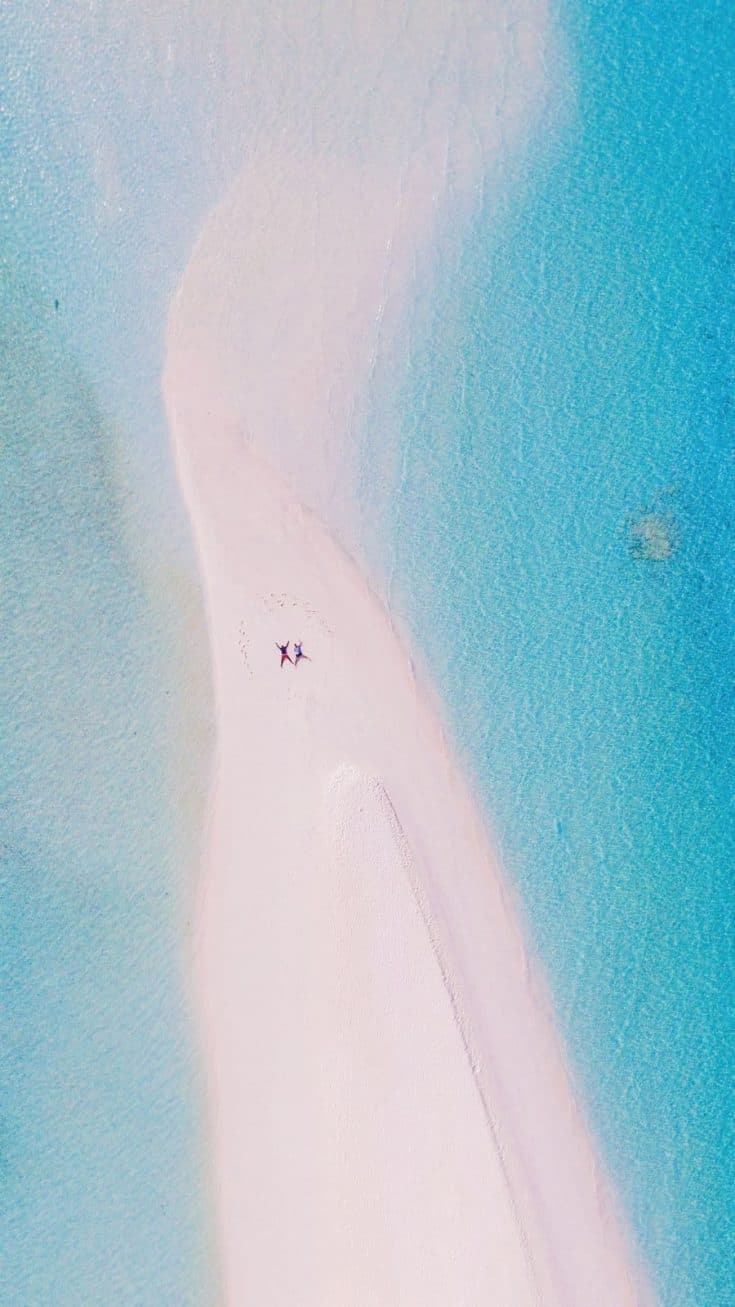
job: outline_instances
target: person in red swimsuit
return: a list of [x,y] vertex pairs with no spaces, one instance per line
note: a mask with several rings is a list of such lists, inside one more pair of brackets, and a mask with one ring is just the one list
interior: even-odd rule
[[293,664],[293,661],[288,652],[290,641],[283,645],[281,645],[276,642],[276,646],[280,652],[281,656],[281,661],[280,663],[281,669],[286,661]]

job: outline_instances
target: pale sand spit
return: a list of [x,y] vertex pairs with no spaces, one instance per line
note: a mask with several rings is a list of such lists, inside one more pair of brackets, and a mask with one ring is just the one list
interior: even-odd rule
[[[225,1302],[238,1307],[432,1307],[531,1307],[620,1307],[648,1301],[574,1096],[546,1004],[485,832],[405,648],[357,568],[217,410],[206,369],[189,350],[173,315],[165,387],[181,482],[196,536],[207,602],[218,720],[218,740],[195,938],[196,995],[207,1072]],[[302,640],[311,661],[281,669],[275,641]]]

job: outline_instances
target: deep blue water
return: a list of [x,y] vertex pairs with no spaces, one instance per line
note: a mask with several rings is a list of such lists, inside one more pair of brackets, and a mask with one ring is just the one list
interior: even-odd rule
[[[735,1299],[735,1159],[732,1106],[735,980],[733,770],[733,207],[733,10],[718,3],[569,2],[560,9],[576,103],[561,130],[527,156],[517,200],[487,210],[414,350],[402,416],[403,468],[387,560],[390,594],[431,665],[545,964],[587,1105],[665,1307],[731,1307]],[[635,524],[654,522],[668,557],[642,557]]]

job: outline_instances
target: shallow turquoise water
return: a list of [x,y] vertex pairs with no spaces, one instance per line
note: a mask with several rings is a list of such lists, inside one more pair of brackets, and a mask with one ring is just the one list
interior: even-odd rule
[[167,304],[212,194],[212,164],[197,143],[209,130],[210,67],[192,85],[184,59],[165,85],[133,23],[116,27],[115,7],[82,16],[75,4],[37,0],[1,11],[0,42],[6,60],[0,135],[0,541],[3,647],[0,700],[4,747],[0,765],[0,1303],[2,1307],[203,1304],[217,1301],[200,1076],[186,980],[188,925],[207,778],[211,724],[203,625],[194,558],[170,463],[160,392]]
[[[158,394],[167,295],[198,217],[194,199],[150,230],[164,208],[161,194],[143,178],[163,141],[154,131],[137,151],[108,67],[106,96],[90,69],[76,97],[62,78],[79,53],[84,31],[71,14],[40,4],[4,9],[0,27],[6,63],[0,155],[0,540],[3,647],[0,699],[4,746],[0,767],[0,1013],[0,1303],[20,1307],[36,1304],[203,1304],[214,1299],[199,1073],[184,979],[186,928],[206,772],[208,702],[202,667],[204,654],[192,555],[176,500]],[[116,161],[123,219],[99,210],[88,145],[80,132],[85,119]],[[88,42],[87,57],[105,64],[105,49]],[[152,502],[139,498],[145,485],[153,487]]]
[[[136,149],[119,84],[83,63],[106,65],[105,47],[86,42],[78,16],[41,3],[4,9],[0,23],[6,65],[0,157],[0,537],[3,645],[0,710],[5,745],[0,763],[0,1013],[0,1303],[10,1305],[201,1304],[215,1299],[199,1073],[184,978],[186,929],[206,771],[208,697],[193,559],[174,490],[158,393],[166,299],[195,227],[201,193],[163,215],[166,174],[151,182],[163,136],[152,129]],[[121,214],[100,209],[88,146],[99,144],[114,162]],[[83,77],[77,95],[65,77],[77,58]],[[143,114],[147,89],[141,80],[138,113]]]
[[[567,38],[577,104],[565,127],[527,159],[518,199],[488,210],[434,309],[403,394],[402,478],[382,524],[393,533],[384,557],[390,595],[431,665],[545,963],[586,1102],[666,1307],[729,1307],[735,1300],[733,1081],[734,905],[732,575],[732,108],[726,89],[732,70],[732,12],[718,2],[661,6],[629,2],[564,5],[558,19]],[[658,522],[667,558],[642,558],[634,523]],[[363,492],[376,499],[367,465]]]
[[0,1301],[4,1304],[202,1304],[210,1286],[200,1094],[182,973],[182,919],[191,873],[186,824],[179,814],[186,787],[170,770],[172,678],[181,674],[168,644],[176,613],[155,608],[126,538],[122,497],[113,475],[116,437],[64,343],[57,311],[7,260],[0,270],[0,420],[3,470],[1,523],[3,660],[0,682],[4,746],[0,772],[0,998],[1,1022]]

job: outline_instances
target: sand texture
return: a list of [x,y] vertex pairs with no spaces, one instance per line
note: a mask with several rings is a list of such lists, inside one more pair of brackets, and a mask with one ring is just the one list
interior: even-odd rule
[[[186,346],[186,296],[181,294],[171,333],[166,392],[182,484],[194,525],[207,597],[219,734],[195,940],[196,989],[208,1077],[225,1300],[229,1304],[335,1304],[513,1304],[618,1307],[641,1302],[594,1153],[572,1096],[561,1053],[486,838],[407,653],[356,567],[220,414],[206,427],[208,377]],[[281,669],[275,642],[302,639],[310,661]]]
[[[469,211],[507,146],[523,134],[544,77],[545,10],[528,4],[512,24],[483,7],[414,10],[394,38],[373,20],[341,57],[340,94],[315,55],[297,61],[310,79],[289,132],[275,133],[266,114],[263,139],[202,229],[170,311],[164,390],[178,472],[199,552],[210,635],[218,734],[194,951],[196,994],[208,1083],[225,1303],[230,1307],[627,1307],[645,1301],[571,1087],[542,986],[529,962],[515,908],[420,674],[388,615],[324,521],[349,542],[354,496],[357,412],[381,351],[405,357],[407,309],[438,245]],[[310,661],[281,668],[275,642],[302,640]],[[325,47],[320,56],[332,70],[336,55]]]

